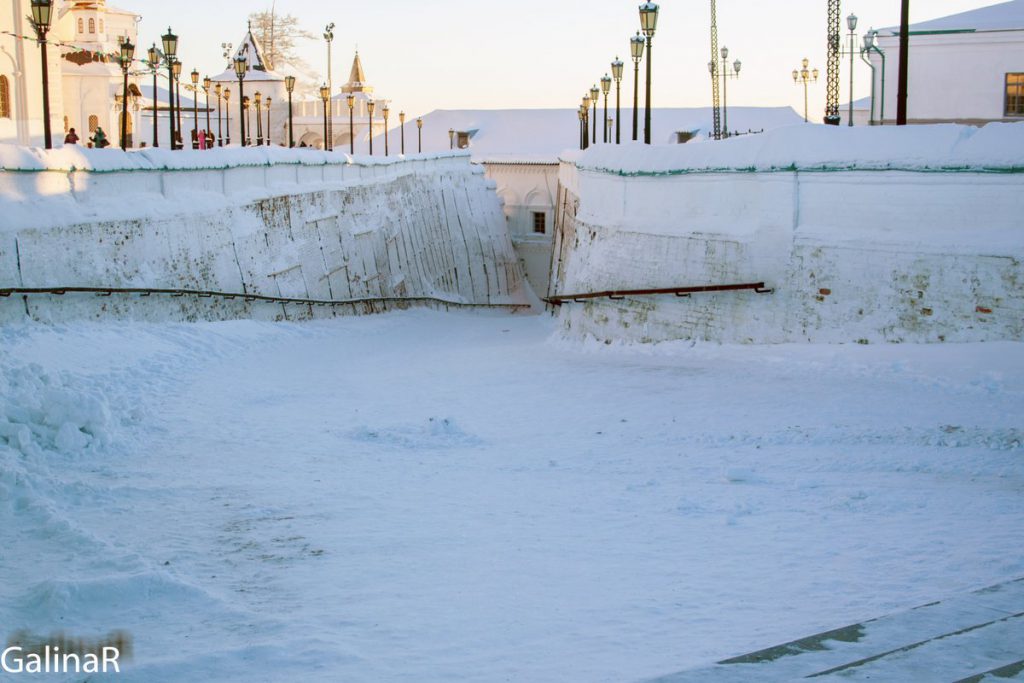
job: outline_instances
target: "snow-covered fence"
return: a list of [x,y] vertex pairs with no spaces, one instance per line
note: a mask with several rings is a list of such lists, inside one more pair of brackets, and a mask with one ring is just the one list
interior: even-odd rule
[[551,294],[764,282],[776,291],[768,296],[750,291],[568,302],[559,312],[568,333],[606,340],[655,341],[693,339],[734,343],[1022,340],[1024,332],[1024,123],[974,128],[955,126],[839,130],[802,125],[732,141],[661,148],[603,146],[563,159]]
[[[125,154],[118,151],[71,148],[46,152],[0,145],[0,288],[90,287],[184,289],[328,301],[375,298],[398,300],[430,297],[458,303],[487,304],[524,303],[521,270],[506,231],[500,203],[493,186],[463,153],[384,159],[302,150],[263,148],[170,153],[161,149]],[[0,323],[28,318],[48,320],[105,316],[153,319],[215,319],[239,317],[306,317],[379,309],[372,304],[320,307],[217,297],[113,295],[69,294],[62,297],[37,295],[0,297]]]

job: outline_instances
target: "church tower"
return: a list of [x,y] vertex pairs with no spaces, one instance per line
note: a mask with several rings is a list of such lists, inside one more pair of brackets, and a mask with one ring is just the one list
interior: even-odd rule
[[342,88],[342,93],[346,94],[363,93],[368,96],[372,95],[374,88],[368,84],[358,50],[354,57],[349,80]]

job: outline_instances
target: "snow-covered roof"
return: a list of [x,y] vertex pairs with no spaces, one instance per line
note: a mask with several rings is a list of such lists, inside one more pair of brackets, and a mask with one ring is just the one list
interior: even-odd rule
[[[509,162],[515,160],[532,163],[556,162],[561,151],[578,147],[579,122],[576,109],[523,109],[519,110],[438,110],[424,116],[423,135],[423,148],[426,153],[449,149],[449,130],[472,132],[469,150],[476,161]],[[675,143],[677,132],[692,132],[705,133],[712,129],[713,113],[710,107],[699,108],[655,109],[652,113],[653,139],[658,144]],[[803,118],[790,107],[729,107],[728,112],[729,129],[734,131],[767,130],[802,122]],[[632,139],[632,108],[622,107],[622,142]],[[417,140],[416,117],[408,117],[405,125],[407,148]],[[614,108],[609,108],[609,116],[614,117]],[[598,127],[598,141],[603,136]],[[390,134],[399,135],[397,129]]]
[[[245,82],[284,82],[284,77],[269,69],[268,64],[258,43],[249,29],[232,59],[241,56],[246,58],[247,69],[245,77]],[[226,70],[211,79],[216,82],[238,81],[234,69],[233,63],[229,63]]]
[[[1024,30],[1024,0],[1011,0],[1011,1],[951,15],[911,25],[910,29],[912,33],[928,32]],[[899,26],[883,29],[879,32],[884,35],[899,35]]]

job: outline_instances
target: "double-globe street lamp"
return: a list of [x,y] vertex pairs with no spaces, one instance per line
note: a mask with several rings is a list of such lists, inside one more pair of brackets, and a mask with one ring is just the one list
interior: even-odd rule
[[[170,150],[176,149],[176,134],[174,92],[174,65],[176,58],[178,39],[169,26],[167,33],[161,37],[165,63],[168,70],[169,127]],[[154,106],[156,106],[156,93],[154,90]]]
[[[238,79],[239,87],[238,97],[240,110],[239,112],[240,145],[247,146],[245,119],[245,103],[247,99],[244,94],[244,81],[247,70],[247,58],[243,55],[239,55],[234,58],[233,63],[235,72]],[[230,125],[229,127],[229,138],[230,136]]]
[[133,61],[135,46],[127,38],[120,43],[120,61],[123,77],[121,124],[120,128],[121,148],[123,151],[127,151],[127,131],[128,109],[128,76],[131,65]]
[[646,66],[646,92],[645,115],[645,131],[644,136],[645,144],[651,144],[652,133],[651,128],[651,112],[652,100],[651,96],[652,66],[652,42],[657,26],[659,7],[655,2],[645,2],[639,6],[641,30],[646,38],[646,49],[647,53]]
[[798,85],[802,83],[804,91],[804,115],[805,123],[809,122],[809,102],[808,89],[810,83],[817,83],[819,76],[819,69],[815,68],[813,70],[809,69],[809,59],[803,58],[801,69],[792,71],[793,82]]
[[[741,60],[735,60],[731,67],[728,63],[729,51],[728,47],[722,47],[720,51],[722,62],[721,73],[721,77],[723,97],[723,110],[722,137],[727,139],[730,135],[727,120],[727,87],[728,79],[733,78],[739,78],[742,65]],[[714,79],[716,68],[714,63],[709,62],[708,69]]]

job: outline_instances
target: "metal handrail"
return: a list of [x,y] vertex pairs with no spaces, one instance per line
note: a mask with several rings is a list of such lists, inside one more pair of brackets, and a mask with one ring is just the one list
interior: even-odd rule
[[568,302],[579,302],[591,299],[608,298],[612,300],[621,300],[628,296],[673,295],[686,297],[696,293],[708,293],[747,290],[752,290],[759,294],[773,293],[774,289],[766,287],[764,282],[753,283],[693,286],[653,289],[613,290],[578,294],[556,295],[543,299],[547,303],[558,306]]
[[329,300],[283,297],[246,293],[236,293],[207,290],[143,288],[91,287],[76,287],[10,288],[0,288],[0,299],[14,295],[32,295],[39,294],[60,296],[70,293],[91,293],[101,296],[110,296],[114,294],[137,294],[143,297],[154,295],[168,295],[172,297],[193,296],[200,298],[220,298],[228,300],[241,299],[247,302],[260,302],[324,306],[341,306],[378,303],[433,303],[462,308],[503,308],[518,309],[531,308],[530,304],[498,303],[473,303],[459,302],[430,296],[408,297],[370,297],[342,300]]

